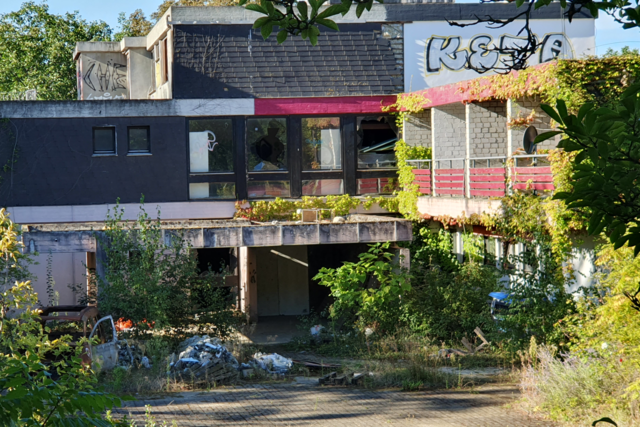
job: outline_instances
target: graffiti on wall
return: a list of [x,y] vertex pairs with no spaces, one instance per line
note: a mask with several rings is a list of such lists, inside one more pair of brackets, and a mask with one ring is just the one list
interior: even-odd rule
[[[474,70],[487,71],[501,65],[500,61],[502,56],[496,49],[504,50],[513,49],[526,45],[527,39],[502,34],[495,43],[491,35],[477,35],[469,41],[467,48],[462,48],[462,38],[458,36],[444,37],[436,36],[432,37],[426,42],[426,72],[440,72],[443,66],[453,71],[459,71],[465,68]],[[546,35],[537,54],[538,63],[548,62],[556,58],[571,59],[575,56],[570,42],[564,34],[560,33]]]
[[82,54],[79,74],[79,83],[81,87],[80,94],[82,100],[101,100],[124,99],[128,99],[128,90],[126,58],[121,54],[96,53],[98,54]]
[[[511,23],[499,28],[479,25],[455,29],[446,22],[410,22],[405,25],[404,34],[405,60],[405,91],[414,91],[468,80],[492,73],[510,63],[510,55],[501,54],[498,49],[502,51],[524,46],[528,39],[517,35],[521,28],[521,23]],[[578,58],[595,53],[595,24],[593,19],[574,19],[572,24],[559,19],[532,20],[531,25],[539,46],[535,54],[528,59],[528,66],[551,61],[557,58]]]

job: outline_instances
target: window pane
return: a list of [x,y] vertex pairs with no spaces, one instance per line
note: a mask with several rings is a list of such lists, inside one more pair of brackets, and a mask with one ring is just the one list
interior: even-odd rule
[[290,197],[290,185],[288,181],[250,181],[248,184],[248,194],[249,198],[258,198],[281,197]]
[[149,135],[149,127],[141,127],[139,128],[128,128],[129,146],[129,152],[150,152]]
[[343,194],[343,181],[340,179],[326,179],[322,180],[302,180],[302,194],[305,196],[310,196],[333,195]]
[[358,169],[363,169],[396,168],[395,148],[395,144],[398,139],[398,129],[393,118],[388,116],[366,116],[357,118],[358,152]]
[[342,149],[339,118],[302,118],[302,125],[303,165],[303,170],[307,171],[314,170],[340,170],[342,167]]
[[260,171],[287,170],[287,124],[286,119],[281,118],[277,119],[272,118],[270,119],[247,119],[247,142],[248,164],[248,171]]
[[358,179],[357,184],[357,195],[368,194],[392,194],[398,187],[398,182],[396,178],[366,178],[362,179]]
[[93,128],[94,144],[94,152],[99,153],[115,153],[115,128]]
[[235,199],[236,196],[235,191],[235,183],[189,183],[189,193],[190,199]]
[[189,120],[190,171],[193,173],[202,172],[230,172],[234,171],[233,164],[234,145],[233,138],[233,128],[231,119],[213,119],[209,120]]

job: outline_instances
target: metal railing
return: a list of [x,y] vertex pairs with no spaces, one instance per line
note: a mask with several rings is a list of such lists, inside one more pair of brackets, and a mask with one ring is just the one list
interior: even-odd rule
[[429,160],[416,159],[406,161],[412,166],[416,181],[419,185],[419,191],[424,195],[474,198],[501,197],[511,193],[515,190],[536,191],[554,191],[553,178],[546,153],[541,155],[528,155],[488,157],[439,159]]

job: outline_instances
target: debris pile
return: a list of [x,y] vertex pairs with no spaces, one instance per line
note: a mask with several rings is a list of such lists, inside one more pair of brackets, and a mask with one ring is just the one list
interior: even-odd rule
[[173,362],[170,365],[170,373],[175,377],[180,377],[186,380],[191,380],[222,381],[236,376],[239,366],[239,364],[233,355],[215,338],[211,338],[207,335],[201,336],[196,335],[184,341],[180,344],[178,356],[172,355]]
[[134,344],[130,344],[125,340],[120,340],[117,342],[118,350],[118,360],[117,365],[128,369],[132,367],[138,368],[142,367],[151,368],[149,360],[144,354],[144,351],[138,346]]
[[287,373],[291,368],[293,364],[292,360],[276,353],[270,354],[264,354],[259,352],[254,354],[252,364],[255,364],[262,369],[271,374],[276,374],[283,375]]

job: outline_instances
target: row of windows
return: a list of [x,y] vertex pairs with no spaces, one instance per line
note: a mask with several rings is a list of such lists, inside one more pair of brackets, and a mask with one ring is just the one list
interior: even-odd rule
[[[189,120],[190,173],[215,173],[234,172],[234,139],[232,119]],[[286,118],[248,118],[246,124],[247,172],[288,171],[288,123]],[[341,132],[341,119],[337,117],[301,118],[302,172],[323,171],[340,171],[343,167],[343,146]],[[394,169],[396,165],[394,148],[398,137],[394,124],[388,116],[357,117],[357,169]]]
[[[395,144],[398,139],[398,130],[392,117],[385,115],[314,117],[261,117],[209,118],[187,119],[188,148],[189,199],[231,199],[318,196],[346,194],[359,195],[393,193],[397,184],[396,173]],[[115,126],[93,127],[94,155],[117,155],[117,139]],[[127,150],[131,155],[151,153],[149,126],[128,126],[127,131]]]
[[[117,154],[116,135],[116,131],[115,127],[93,127],[93,150],[94,154],[103,155],[113,155]],[[147,126],[132,126],[127,128],[127,133],[128,153],[136,154],[143,153],[150,153],[150,128]]]

